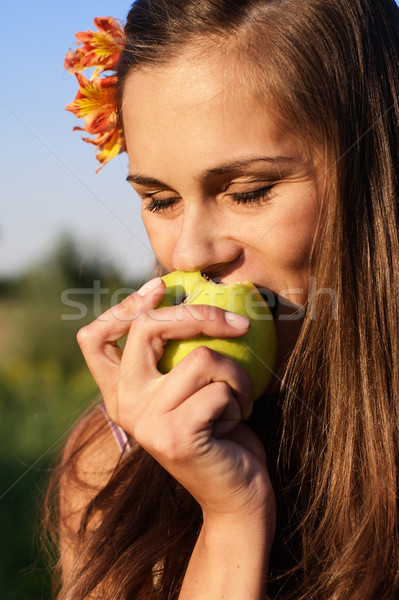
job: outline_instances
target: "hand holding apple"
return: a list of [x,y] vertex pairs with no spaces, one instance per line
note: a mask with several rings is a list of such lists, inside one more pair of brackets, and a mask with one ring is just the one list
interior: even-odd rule
[[239,338],[230,339],[224,338],[212,338],[204,336],[183,340],[169,340],[165,346],[164,353],[158,364],[159,370],[164,373],[168,372],[193,349],[199,346],[206,346],[232,358],[242,365],[250,375],[253,382],[253,400],[258,399],[266,389],[272,377],[276,354],[276,335],[275,326],[271,312],[265,300],[255,286],[249,281],[242,283],[220,284],[204,277],[199,271],[195,272],[174,271],[162,278],[166,285],[165,296],[157,308],[183,304],[188,305],[204,304],[221,308],[227,311],[248,317],[250,321],[250,328],[247,334]]
[[[211,310],[222,290],[228,290],[231,286],[218,285],[203,278],[199,273],[166,276],[166,284],[158,279],[153,280],[78,332],[78,341],[90,369],[100,389],[109,417],[124,430],[174,477],[197,500],[209,521],[220,517],[220,507],[223,507],[223,521],[228,514],[234,523],[237,518],[253,524],[255,513],[264,517],[263,510],[272,492],[263,444],[244,422],[251,415],[250,376],[245,371],[258,354],[266,359],[271,350],[261,337],[254,336],[252,346],[241,341],[246,339],[241,332],[254,333],[257,325],[270,327],[271,320],[255,319],[257,311],[267,316],[268,309],[256,289],[253,294],[260,302],[249,302],[249,311],[243,299],[248,292],[248,286],[244,285],[245,294],[237,290],[233,300],[223,298],[224,307],[239,313],[238,301],[255,326],[242,328],[229,326],[226,312],[219,307]],[[168,359],[169,341],[173,350],[173,338],[180,339],[186,336],[197,346],[214,343],[213,351],[230,348],[233,357],[198,351],[196,360],[183,360],[162,377],[159,372],[160,361]],[[182,287],[182,278],[193,283],[189,298],[200,305],[191,307],[165,306],[181,301],[189,291]],[[217,295],[195,293],[194,280],[210,285]],[[262,360],[251,364],[259,369],[252,372],[252,377],[271,377]],[[126,335],[126,341],[122,351],[116,343]],[[241,368],[233,361],[238,355],[243,360]],[[255,379],[255,395],[263,391]],[[228,340],[240,340],[238,345],[230,347]],[[176,358],[171,356],[170,368]],[[165,347],[168,352],[163,360]],[[186,354],[192,349],[185,347]],[[159,305],[160,295],[164,301]]]

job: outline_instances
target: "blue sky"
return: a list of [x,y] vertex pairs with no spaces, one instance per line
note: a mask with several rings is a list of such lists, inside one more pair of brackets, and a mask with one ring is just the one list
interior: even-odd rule
[[3,46],[2,79],[0,90],[0,119],[3,143],[0,148],[1,187],[0,246],[0,276],[19,273],[45,256],[64,232],[70,233],[86,247],[106,256],[127,277],[136,274],[144,276],[149,272],[153,257],[145,231],[141,223],[139,201],[125,180],[127,172],[127,157],[123,153],[96,175],[96,164],[94,148],[80,140],[80,133],[71,130],[78,122],[72,114],[64,111],[65,105],[74,98],[77,88],[75,79],[63,70],[64,54],[73,43],[75,31],[93,28],[92,21],[95,16],[112,16],[125,19],[131,0],[71,0],[62,3],[51,0],[15,0],[2,3],[2,40]]
[[123,153],[96,175],[95,148],[80,141],[80,132],[72,132],[72,127],[81,123],[70,113],[64,111],[65,105],[74,98],[77,90],[76,79],[63,71],[64,54],[73,43],[75,31],[93,29],[93,17],[111,15],[124,20],[130,5],[130,0],[73,0],[63,3],[48,0],[4,2],[2,6],[2,36],[3,42],[2,81],[0,87],[0,119],[3,142],[0,149],[0,164],[2,185],[0,223],[0,275],[17,273],[39,260],[48,253],[63,232],[68,232],[81,241],[83,246],[107,256],[126,277],[136,273],[144,274],[149,271],[153,256],[140,216],[139,200],[125,180],[127,173],[127,156]]

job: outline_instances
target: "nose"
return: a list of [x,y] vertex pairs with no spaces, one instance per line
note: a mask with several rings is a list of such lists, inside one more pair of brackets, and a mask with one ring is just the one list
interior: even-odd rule
[[203,206],[199,208],[191,208],[185,209],[180,230],[175,244],[172,257],[173,265],[176,270],[194,271],[199,270],[212,276],[222,274],[224,268],[242,256],[243,250],[238,241],[225,231],[223,218],[208,206]]

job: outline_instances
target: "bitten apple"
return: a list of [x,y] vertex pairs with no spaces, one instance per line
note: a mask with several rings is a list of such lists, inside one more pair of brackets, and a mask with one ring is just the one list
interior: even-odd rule
[[251,282],[222,284],[217,283],[205,277],[199,272],[191,272],[175,271],[163,277],[166,287],[165,296],[157,308],[181,304],[192,305],[204,304],[218,307],[228,311],[248,317],[250,321],[250,328],[247,334],[238,338],[213,338],[204,336],[183,340],[169,340],[165,346],[164,353],[158,364],[159,371],[166,374],[192,350],[199,346],[206,346],[230,357],[238,362],[247,370],[253,381],[253,397],[255,401],[265,391],[272,377],[276,356],[276,333],[274,321],[270,310],[266,302],[258,290]]

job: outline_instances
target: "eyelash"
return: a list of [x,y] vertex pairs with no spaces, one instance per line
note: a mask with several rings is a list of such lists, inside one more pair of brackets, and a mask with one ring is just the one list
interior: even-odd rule
[[230,196],[239,204],[245,204],[253,202],[254,203],[258,201],[264,200],[268,200],[268,197],[270,192],[274,186],[271,185],[264,187],[248,192],[244,193],[234,193]]
[[[270,185],[245,193],[234,193],[230,195],[237,204],[245,204],[254,203],[267,200],[270,192],[274,186]],[[156,213],[165,210],[174,204],[178,199],[177,197],[173,197],[161,200],[151,197],[151,201],[145,206],[145,210]]]

